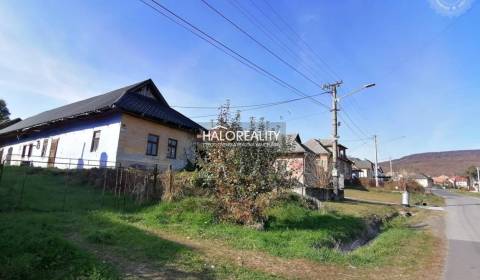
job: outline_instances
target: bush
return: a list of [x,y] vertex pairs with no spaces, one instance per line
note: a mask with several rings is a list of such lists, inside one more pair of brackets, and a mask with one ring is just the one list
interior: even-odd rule
[[211,195],[211,188],[205,183],[205,179],[202,177],[202,173],[196,171],[190,172],[186,171],[182,171],[174,174],[172,193],[170,199],[177,201],[187,197],[206,197]]
[[[415,181],[411,180],[402,179],[398,181],[379,181],[381,189],[396,191],[401,191],[406,188],[409,192],[420,193],[425,193],[425,189]],[[355,178],[352,182],[354,188],[364,189],[365,190],[369,188],[376,188],[375,179],[367,178]]]
[[269,203],[269,207],[281,206],[287,204],[295,204],[303,208],[311,210],[317,210],[317,204],[313,201],[304,197],[303,197],[296,193],[290,192],[283,192],[271,198]]
[[[236,139],[225,141],[211,142],[201,147],[198,154],[202,185],[208,187],[220,205],[216,213],[221,220],[232,221],[241,224],[253,225],[264,222],[263,209],[269,196],[281,190],[292,187],[292,182],[288,179],[290,176],[285,167],[276,160],[289,149],[286,144],[269,141],[254,140],[245,145]],[[239,112],[232,118],[229,111],[229,105],[221,107],[217,123],[218,128],[212,131],[218,135],[226,135],[231,134],[236,135],[244,130],[241,125]],[[258,122],[251,118],[249,133],[260,133],[266,131],[268,125],[262,118]]]

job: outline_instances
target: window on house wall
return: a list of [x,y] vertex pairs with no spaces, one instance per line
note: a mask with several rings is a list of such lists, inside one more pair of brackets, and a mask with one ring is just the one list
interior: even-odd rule
[[158,150],[158,148],[159,136],[151,134],[149,134],[147,138],[147,146],[146,155],[155,156],[157,156]]
[[31,143],[30,145],[29,143],[28,153],[28,157],[31,157],[33,149],[33,143]]
[[90,152],[94,152],[97,151],[99,144],[101,133],[101,131],[99,130],[95,131],[93,133],[92,139]]
[[167,154],[167,158],[175,159],[176,158],[177,142],[178,144],[177,140],[169,138],[168,141],[168,147]]
[[42,157],[46,156],[46,152],[48,144],[48,139],[44,139],[43,142],[41,153],[41,157]]
[[24,157],[25,157],[27,150],[28,145],[27,147],[27,145],[23,145],[22,149],[22,153],[21,156]]

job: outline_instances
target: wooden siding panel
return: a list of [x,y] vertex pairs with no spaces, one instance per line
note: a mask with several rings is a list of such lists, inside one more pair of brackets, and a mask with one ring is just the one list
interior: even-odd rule
[[[146,166],[151,166],[157,163],[161,168],[165,168],[171,164],[174,169],[182,169],[187,163],[188,159],[193,159],[194,153],[193,147],[196,136],[193,132],[171,127],[155,122],[132,116],[128,114],[123,114],[122,118],[117,157],[118,161],[127,166],[134,164],[138,164]],[[148,134],[159,135],[158,156],[147,156],[146,151]],[[171,159],[167,158],[168,142],[169,137],[178,141],[176,159]]]

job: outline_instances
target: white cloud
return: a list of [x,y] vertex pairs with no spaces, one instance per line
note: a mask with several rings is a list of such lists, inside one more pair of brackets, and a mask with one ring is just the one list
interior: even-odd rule
[[21,39],[7,30],[0,29],[0,83],[5,93],[10,89],[20,90],[53,98],[69,102],[77,100],[85,96],[89,96],[93,94],[93,87],[89,84],[95,80],[93,71],[89,70],[85,66],[67,62],[63,59],[59,59],[56,55],[32,46],[24,44]]

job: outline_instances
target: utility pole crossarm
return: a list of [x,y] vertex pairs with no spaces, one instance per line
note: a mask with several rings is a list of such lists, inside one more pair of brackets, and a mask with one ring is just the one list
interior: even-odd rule
[[338,107],[337,88],[342,84],[342,80],[334,83],[323,85],[323,89],[331,91],[332,97],[332,110],[331,108],[332,116],[332,181],[335,199],[338,199],[339,192],[338,157],[338,118],[337,120]]

